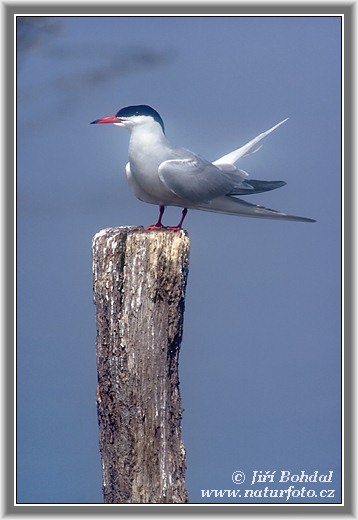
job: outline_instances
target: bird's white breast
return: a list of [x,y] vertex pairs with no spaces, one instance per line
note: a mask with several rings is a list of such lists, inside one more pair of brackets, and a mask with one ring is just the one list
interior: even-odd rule
[[161,163],[172,158],[171,147],[163,133],[149,128],[147,129],[140,128],[137,132],[135,128],[131,134],[129,146],[129,153],[130,175],[128,178],[129,183],[136,196],[146,202],[162,205],[180,203],[178,197],[171,192],[161,181],[158,173],[158,169]]

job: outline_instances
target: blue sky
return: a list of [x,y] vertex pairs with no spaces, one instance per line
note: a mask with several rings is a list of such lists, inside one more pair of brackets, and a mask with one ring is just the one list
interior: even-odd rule
[[[183,437],[187,452],[187,485],[191,502],[224,502],[201,497],[201,489],[232,489],[231,473],[240,469],[249,477],[255,470],[333,473],[336,503],[340,501],[340,345],[341,63],[340,17],[60,17],[19,19],[17,175],[18,248],[18,502],[102,503],[101,478],[95,398],[95,310],[92,302],[91,237],[105,227],[154,223],[158,209],[134,199],[124,174],[129,137],[124,130],[110,125],[90,126],[89,122],[132,104],[150,104],[163,116],[168,139],[213,161],[288,116],[290,120],[266,139],[262,150],[238,163],[254,179],[287,181],[287,186],[246,200],[290,213],[318,219],[315,224],[267,221],[190,211],[184,224],[192,240],[179,383],[184,407]],[[178,223],[180,209],[168,208],[164,223]]]

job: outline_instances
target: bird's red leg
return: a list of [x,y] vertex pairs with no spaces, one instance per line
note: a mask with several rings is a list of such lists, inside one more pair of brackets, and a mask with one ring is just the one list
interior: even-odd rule
[[165,210],[165,206],[161,205],[160,207],[160,211],[158,220],[156,224],[152,225],[146,227],[145,230],[149,230],[164,229],[164,227],[162,223],[162,218]]
[[188,211],[187,208],[184,208],[182,212],[182,216],[180,221],[178,225],[179,226],[173,227],[167,227],[167,229],[172,230],[181,230],[183,222],[186,216]]
[[184,208],[182,212],[182,216],[180,221],[177,227],[179,228],[177,229],[181,229],[182,227],[182,225],[187,214],[188,210],[187,208]]

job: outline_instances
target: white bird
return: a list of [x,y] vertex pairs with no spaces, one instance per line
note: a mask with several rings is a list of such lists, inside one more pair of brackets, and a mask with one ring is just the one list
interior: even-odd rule
[[261,147],[255,148],[258,143],[287,120],[282,121],[253,139],[243,146],[214,161],[210,162],[187,149],[173,146],[166,138],[163,121],[157,111],[146,105],[122,107],[114,116],[108,116],[95,120],[90,124],[100,124],[111,123],[128,129],[130,133],[129,150],[129,160],[125,169],[129,185],[137,198],[142,201],[160,206],[160,213],[157,223],[145,229],[163,229],[162,218],[166,206],[178,206],[184,209],[178,226],[167,229],[181,229],[185,217],[188,209],[196,209],[234,215],[279,219],[307,222],[316,222],[312,219],[291,215],[249,203],[237,197],[272,190],[285,185],[285,181],[268,181],[250,180],[247,173],[234,165],[239,159],[257,151]]

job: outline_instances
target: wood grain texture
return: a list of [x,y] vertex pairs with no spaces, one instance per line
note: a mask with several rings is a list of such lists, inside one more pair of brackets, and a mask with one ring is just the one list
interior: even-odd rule
[[96,306],[97,336],[97,365],[98,377],[97,400],[103,480],[104,503],[183,503],[187,501],[187,493],[185,485],[185,450],[181,438],[181,402],[179,390],[178,361],[183,329],[184,301],[189,259],[189,239],[184,231],[147,231],[139,227],[108,228],[96,234],[93,240],[94,301]]

